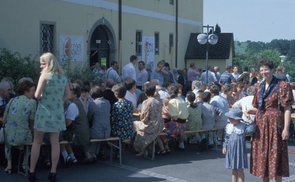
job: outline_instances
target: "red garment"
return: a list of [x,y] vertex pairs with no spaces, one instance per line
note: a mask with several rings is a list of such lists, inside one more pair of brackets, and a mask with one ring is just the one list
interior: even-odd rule
[[[292,105],[293,101],[293,97],[292,90],[289,84],[285,82],[282,82],[275,86],[269,95],[265,100],[265,111],[258,111],[256,117],[256,121],[257,129],[252,139],[252,144],[250,164],[250,173],[261,178],[265,177],[270,179],[274,179],[279,176],[285,177],[289,176],[288,149],[288,145],[286,139],[284,142],[282,139],[282,131],[284,127],[284,108]],[[253,107],[258,108],[259,93],[260,85],[256,89],[253,101]],[[280,93],[281,109],[278,108],[278,93]]]

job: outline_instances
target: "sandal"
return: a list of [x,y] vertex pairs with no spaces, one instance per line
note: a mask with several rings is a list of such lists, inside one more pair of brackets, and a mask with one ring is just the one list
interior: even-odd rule
[[6,168],[4,171],[5,173],[12,174],[12,169],[10,168]]
[[157,154],[159,155],[163,155],[167,154],[166,150],[160,150],[162,151],[158,151]]

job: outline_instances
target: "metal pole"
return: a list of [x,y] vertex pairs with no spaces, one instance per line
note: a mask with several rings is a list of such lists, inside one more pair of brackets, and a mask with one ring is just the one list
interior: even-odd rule
[[208,86],[208,52],[209,44],[207,40],[206,47],[206,89]]
[[178,0],[176,0],[176,8],[175,23],[175,32],[176,36],[175,37],[175,66],[173,67],[177,68],[178,64]]
[[207,25],[206,27],[207,29],[207,33],[206,31],[207,36],[206,49],[206,89],[208,86],[208,54],[209,44],[208,40],[209,30],[209,25]]

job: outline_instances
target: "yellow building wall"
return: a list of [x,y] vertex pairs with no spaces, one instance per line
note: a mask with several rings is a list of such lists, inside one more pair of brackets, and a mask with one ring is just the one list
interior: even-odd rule
[[[118,0],[80,0],[81,3],[74,3],[70,0],[28,0],[24,1],[16,0],[2,0],[0,8],[0,20],[1,24],[0,33],[0,48],[6,48],[10,50],[19,52],[22,56],[31,55],[39,57],[40,53],[40,26],[41,22],[55,23],[55,52],[58,58],[59,50],[59,36],[64,35],[83,36],[84,40],[84,59],[87,64],[89,61],[89,46],[88,40],[90,37],[89,32],[97,21],[103,17],[110,23],[114,32],[116,46],[114,55],[116,60],[123,65],[128,64],[130,55],[135,54],[135,34],[136,30],[142,30],[142,36],[154,36],[155,31],[160,33],[160,50],[159,55],[155,55],[155,62],[164,59],[170,63],[173,68],[175,61],[175,53],[169,55],[169,34],[173,33],[175,46],[175,20],[167,20],[160,18],[145,16],[145,11],[163,14],[166,17],[175,16],[175,5],[170,5],[168,0],[122,0],[123,4],[122,29],[122,37],[121,46],[122,54],[119,59],[118,54],[118,10],[97,7],[101,1],[113,4],[112,8],[117,7]],[[179,0],[178,53],[178,68],[183,68],[185,65],[184,58],[190,34],[193,32],[200,32],[202,28],[203,18],[203,0]],[[140,15],[123,11],[129,8],[136,8],[143,11]]]

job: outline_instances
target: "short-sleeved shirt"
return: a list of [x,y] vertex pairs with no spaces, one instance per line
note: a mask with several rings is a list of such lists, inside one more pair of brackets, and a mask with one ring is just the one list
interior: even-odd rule
[[77,117],[79,115],[79,111],[78,108],[75,103],[70,103],[67,109],[65,117],[68,121],[69,120],[74,121]]
[[189,114],[188,111],[187,105],[185,101],[182,98],[178,97],[176,98],[174,98],[169,101],[168,106],[168,112],[171,117],[177,117],[179,119],[187,119]]

